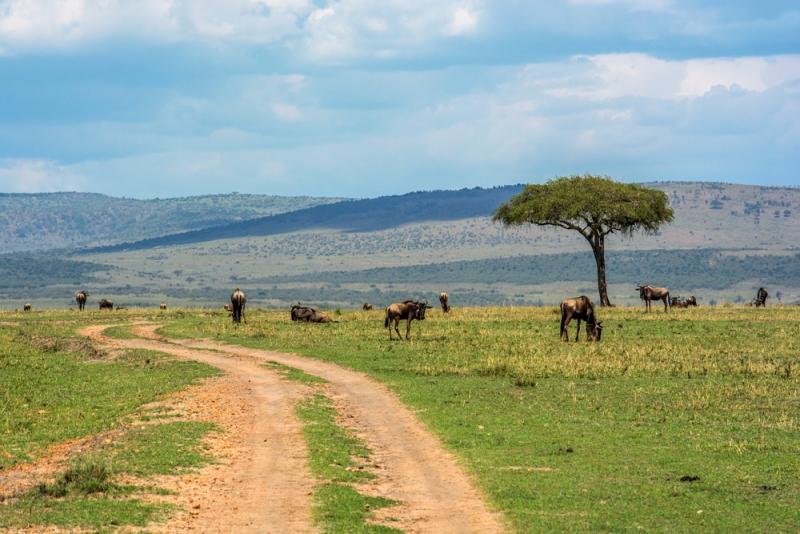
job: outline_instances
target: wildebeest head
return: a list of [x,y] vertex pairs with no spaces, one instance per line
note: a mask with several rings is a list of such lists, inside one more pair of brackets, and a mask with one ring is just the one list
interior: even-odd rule
[[602,320],[593,324],[587,324],[588,340],[591,341],[600,341],[602,332]]
[[415,318],[418,320],[425,320],[425,313],[426,309],[431,308],[429,307],[427,301],[423,303],[421,302],[414,302],[413,304],[415,308]]

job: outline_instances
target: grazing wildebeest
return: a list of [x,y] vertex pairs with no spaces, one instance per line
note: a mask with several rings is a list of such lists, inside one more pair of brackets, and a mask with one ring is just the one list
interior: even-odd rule
[[30,303],[25,303],[23,309],[23,311],[28,312],[26,311],[31,311],[32,308]]
[[367,311],[371,311],[373,308],[372,304],[368,303],[365,303],[362,308],[362,310]]
[[575,342],[578,342],[581,320],[586,322],[587,341],[600,341],[602,332],[602,322],[597,322],[594,313],[594,308],[588,297],[584,296],[579,297],[567,299],[561,303],[560,307],[561,311],[560,337],[565,341],[569,341],[568,330],[568,325],[574,317],[578,322]]
[[668,311],[669,297],[670,297],[668,288],[660,288],[647,285],[643,286],[637,286],[637,289],[640,293],[640,298],[645,301],[647,313],[651,310],[651,301],[656,300],[662,300],[664,303],[666,313]]
[[302,307],[298,301],[298,305],[292,305],[291,312],[291,320],[298,322],[328,323],[335,322],[327,313],[319,311],[309,307]]
[[686,303],[687,307],[690,306],[698,306],[696,299],[694,296],[690,296],[686,299]]
[[447,313],[450,311],[449,300],[448,296],[446,292],[441,292],[439,296],[439,299],[442,307],[443,313]]
[[160,310],[167,310],[167,307],[165,302],[162,302],[160,305]]
[[420,321],[425,320],[425,312],[428,307],[427,301],[424,303],[408,300],[403,302],[394,303],[387,307],[385,311],[385,318],[384,327],[389,329],[389,336],[392,341],[392,329],[391,322],[394,321],[394,327],[399,339],[403,339],[398,329],[399,322],[404,319],[407,320],[407,326],[406,339],[410,339],[410,327],[411,321],[415,319]]
[[99,308],[100,310],[107,309],[111,311],[114,309],[112,301],[106,299],[102,299],[99,303]]
[[84,311],[86,300],[87,302],[87,297],[89,296],[88,292],[82,291],[81,291],[76,294],[75,299],[78,304],[79,308],[78,307],[79,311]]
[[245,312],[246,298],[243,292],[238,288],[231,294],[232,315],[234,323],[240,323],[243,319],[246,325],[246,322]]
[[756,299],[754,303],[755,307],[759,307],[761,306],[766,307],[766,300],[768,296],[768,292],[762,287],[760,287],[757,294]]

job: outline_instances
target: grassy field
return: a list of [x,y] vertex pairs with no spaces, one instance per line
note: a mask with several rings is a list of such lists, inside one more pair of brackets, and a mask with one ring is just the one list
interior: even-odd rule
[[[148,316],[165,324],[160,332],[175,337],[206,337],[253,347],[293,351],[361,370],[388,384],[453,451],[494,506],[504,512],[514,532],[615,532],[644,530],[658,532],[797,532],[800,510],[800,308],[707,307],[645,314],[641,308],[598,310],[605,327],[601,343],[564,343],[558,340],[558,316],[556,308],[456,308],[449,316],[432,309],[424,323],[412,323],[412,341],[389,341],[381,312],[330,311],[338,323],[321,325],[291,323],[288,312],[250,310],[247,325],[232,325],[223,310],[176,310]],[[0,458],[7,465],[36,456],[42,448],[61,440],[114,427],[150,397],[210,373],[201,366],[170,360],[162,355],[136,352],[110,362],[73,338],[80,324],[112,320],[109,314],[56,314],[0,315],[0,382],[3,386],[0,425],[0,450],[14,453]],[[317,520],[363,525],[363,517],[331,517],[363,506],[363,498],[341,483],[326,454],[342,454],[362,463],[365,452],[358,443],[344,443],[336,450],[317,437],[306,435],[310,447],[323,444],[310,460],[323,484],[315,495]],[[129,435],[132,445],[119,444],[101,456],[127,472],[144,474],[204,460],[201,456],[182,459],[168,437],[190,431],[163,424],[158,436]],[[70,524],[109,525],[111,520],[143,525],[168,511],[144,508],[135,498],[118,498],[118,511],[104,499],[100,517],[76,522],[73,511]],[[21,524],[19,517],[54,522],[51,515],[21,515],[26,508],[43,514],[68,507],[42,495],[0,510],[0,525]],[[298,406],[298,415],[315,429],[330,423],[331,408],[319,394]],[[117,395],[114,402],[99,402],[90,388],[88,395],[70,394],[70,383],[104,384],[112,379],[116,386],[97,395]],[[128,451],[161,442],[157,462],[140,466]],[[84,512],[92,500],[76,491],[70,502]],[[118,320],[136,317],[130,312],[112,316]],[[121,496],[142,490],[115,488]],[[122,324],[112,333],[128,336]],[[212,429],[191,429],[197,436]],[[84,413],[81,419],[62,414]]]
[[411,342],[389,342],[380,312],[340,312],[337,325],[291,324],[287,313],[251,312],[248,325],[233,326],[226,317],[185,318],[169,324],[162,332],[172,336],[209,337],[249,346],[294,351],[367,372],[390,385],[462,461],[493,504],[504,512],[516,532],[616,531],[707,532],[795,532],[800,520],[800,396],[800,308],[751,309],[718,307],[644,315],[641,309],[600,310],[606,327],[601,344],[558,342],[558,316],[554,308],[457,309],[447,317],[435,310],[424,323],[413,323]]
[[[33,312],[13,321],[6,321],[12,314],[0,315],[0,475],[10,467],[37,459],[59,444],[105,434],[110,437],[81,446],[83,452],[72,459],[70,467],[52,483],[41,484],[29,492],[6,503],[0,494],[0,528],[33,524],[56,525],[63,527],[112,528],[116,525],[144,526],[169,514],[170,506],[149,502],[141,497],[159,492],[159,488],[116,483],[116,479],[130,475],[145,477],[154,474],[177,474],[212,461],[203,452],[200,439],[214,428],[199,422],[175,422],[131,428],[133,422],[151,420],[152,416],[139,412],[142,406],[206,377],[218,375],[218,370],[200,363],[179,361],[163,353],[141,350],[102,351],[77,333],[78,328],[94,323],[109,323],[108,315],[86,313],[79,317],[70,314],[50,312]],[[118,327],[118,335],[126,335]]]

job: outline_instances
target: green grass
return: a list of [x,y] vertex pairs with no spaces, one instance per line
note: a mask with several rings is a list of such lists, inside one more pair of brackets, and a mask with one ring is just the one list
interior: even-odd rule
[[277,371],[285,377],[290,380],[308,384],[321,384],[328,383],[328,380],[324,379],[324,378],[309,374],[299,369],[284,365],[278,362],[271,361],[264,365],[266,367]]
[[248,346],[298,352],[366,372],[392,387],[472,473],[495,507],[503,511],[515,532],[622,531],[691,532],[695,531],[794,532],[800,521],[800,396],[800,310],[793,308],[748,309],[732,307],[645,313],[640,309],[598,310],[605,327],[601,343],[564,343],[558,340],[558,313],[548,308],[455,309],[448,317],[434,311],[425,322],[412,324],[412,342],[389,341],[379,313],[344,312],[335,325],[292,324],[285,313],[253,312],[248,317],[249,324],[234,327],[222,318],[188,318],[165,327],[161,333],[178,337],[210,337]]
[[33,459],[47,447],[69,439],[78,439],[117,428],[124,417],[131,414],[140,406],[205,377],[218,375],[219,371],[207,365],[190,361],[181,361],[162,353],[142,350],[122,351],[114,357],[96,349],[86,341],[68,339],[76,325],[45,324],[27,324],[16,327],[0,327],[0,451],[0,468]]
[[351,484],[364,482],[376,478],[369,470],[370,451],[363,442],[346,429],[336,424],[336,408],[322,391],[317,391],[314,395],[300,402],[295,410],[304,425],[302,430],[308,449],[308,461],[312,475],[325,482],[315,487],[312,512],[315,521],[328,533],[387,533],[400,531],[388,527],[366,523],[370,513],[380,508],[392,506],[395,502],[388,499],[366,496],[359,493]]
[[206,451],[200,440],[211,431],[221,431],[215,424],[193,421],[177,421],[152,425],[143,425],[129,430],[124,437],[111,447],[105,450],[102,454],[113,465],[115,470],[140,476],[146,476],[160,474],[184,474],[215,461]]

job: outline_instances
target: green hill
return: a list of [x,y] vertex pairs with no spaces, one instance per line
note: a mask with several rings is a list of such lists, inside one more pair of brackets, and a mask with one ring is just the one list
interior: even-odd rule
[[81,245],[98,245],[145,239],[157,236],[206,228],[340,201],[342,199],[307,197],[289,197],[258,195],[216,195],[163,199],[142,200],[121,198],[89,193],[43,193],[39,194],[0,194],[0,253],[65,248]]

